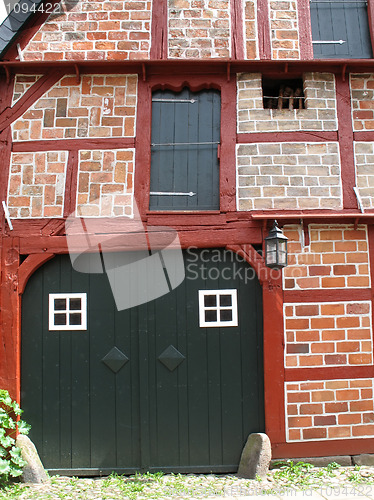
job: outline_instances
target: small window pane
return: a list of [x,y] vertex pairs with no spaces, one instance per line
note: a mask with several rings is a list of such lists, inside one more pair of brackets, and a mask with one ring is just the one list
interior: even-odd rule
[[237,291],[236,289],[222,289],[220,290],[199,290],[199,323],[200,327],[207,327],[211,328],[218,327],[227,327],[238,326]]
[[48,315],[49,331],[87,331],[87,293],[50,293],[48,299]]
[[57,325],[66,325],[66,314],[55,314],[54,317],[54,324]]
[[216,307],[217,303],[217,300],[216,295],[206,295],[204,298],[204,306],[207,307]]
[[220,321],[232,321],[232,310],[230,309],[226,310],[221,310],[220,313]]
[[220,298],[220,306],[222,307],[226,306],[231,306],[232,304],[232,296],[230,295],[221,295]]
[[69,315],[69,324],[72,325],[80,325],[81,323],[81,314],[79,313],[73,313]]
[[206,310],[205,313],[205,321],[208,322],[216,322],[217,320],[217,311],[215,310]]
[[54,309],[57,310],[66,310],[66,299],[55,299],[54,302]]
[[79,298],[71,298],[70,301],[70,310],[81,310],[81,299]]

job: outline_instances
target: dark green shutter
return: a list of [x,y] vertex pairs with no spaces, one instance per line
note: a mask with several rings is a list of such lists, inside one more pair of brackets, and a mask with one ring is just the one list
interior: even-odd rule
[[[372,52],[367,11],[367,2],[364,0],[343,1],[315,0],[311,0],[310,5],[312,29],[313,46],[314,58],[372,58]],[[338,43],[342,41],[345,43]]]
[[219,171],[218,148],[220,140],[220,92],[213,90],[205,90],[195,93],[186,88],[181,92],[177,93],[170,91],[158,91],[153,94],[152,101],[152,145],[150,210],[219,210]]

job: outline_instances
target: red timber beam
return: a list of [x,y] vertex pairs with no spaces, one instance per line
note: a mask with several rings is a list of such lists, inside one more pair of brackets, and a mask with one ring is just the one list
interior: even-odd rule
[[70,139],[39,140],[33,141],[26,141],[14,142],[12,145],[12,151],[17,153],[22,152],[33,152],[50,151],[53,144],[53,151],[64,151],[93,150],[135,148],[135,138],[131,137],[123,137],[125,138],[120,138]]
[[313,131],[293,131],[291,132],[283,132],[239,133],[237,135],[237,143],[243,144],[252,143],[289,142],[315,142],[338,141],[338,132],[332,131],[321,132]]
[[0,388],[8,390],[11,396],[19,402],[20,398],[20,302],[18,291],[19,247],[19,239],[12,237],[2,237],[0,249],[1,255],[0,311]]
[[[251,236],[250,231],[224,228],[216,228],[203,230],[196,228],[182,231],[178,231],[180,244],[183,249],[191,247],[198,248],[224,248],[228,240],[238,244],[244,244]],[[65,236],[24,236],[20,238],[20,252],[22,255],[39,254],[63,254],[68,253],[68,248],[67,241]],[[130,251],[139,249],[139,237],[136,233],[132,235],[121,235],[118,233],[108,233],[100,235],[95,235],[90,237],[90,245],[97,248],[105,242],[105,248],[109,251],[115,252]],[[88,250],[82,237],[77,235],[77,242],[74,246],[76,252]],[[70,241],[74,244],[74,238]]]
[[284,356],[283,305],[282,272],[266,267],[264,260],[251,245],[227,245],[226,248],[235,252],[246,260],[255,270],[263,289],[263,334],[264,378],[265,430],[273,444],[285,442],[284,378]]
[[290,303],[299,302],[303,303],[314,302],[322,302],[339,301],[337,300],[346,301],[367,300],[371,300],[372,294],[371,289],[367,288],[360,289],[354,288],[346,288],[342,289],[327,289],[301,290],[284,290],[284,299],[285,303]]
[[354,139],[354,141],[360,141],[364,142],[369,141],[369,142],[374,141],[374,132],[372,131],[357,131],[353,133]]
[[27,283],[32,274],[40,267],[45,263],[53,258],[55,254],[44,253],[42,254],[37,254],[29,255],[22,263],[19,268],[18,273],[18,290],[19,296],[23,294]]
[[157,2],[153,2],[152,9],[151,45],[150,56],[152,60],[163,59],[167,59],[168,55],[168,4],[167,0],[158,0]]
[[365,439],[356,438],[354,439],[342,439],[338,440],[332,439],[324,441],[305,441],[296,443],[290,442],[276,443],[272,443],[272,458],[275,459],[282,458],[309,457],[351,455],[357,455],[362,453],[366,453],[374,448],[374,439],[365,438]]
[[231,57],[234,61],[236,59],[241,60],[245,60],[245,39],[243,31],[244,27],[243,16],[243,0],[231,0],[230,5],[231,13]]
[[0,131],[3,131],[5,128],[10,126],[14,121],[20,117],[43,95],[57,82],[58,82],[65,73],[65,71],[53,71],[43,76],[27,90],[25,94],[17,101],[13,107],[8,107],[0,113]]
[[66,176],[64,198],[64,209],[63,213],[64,217],[68,217],[69,215],[74,213],[76,209],[76,200],[78,185],[79,153],[76,149],[68,152],[68,158],[66,170]]
[[348,209],[357,208],[357,200],[353,188],[356,184],[355,165],[353,137],[353,131],[350,88],[349,79],[343,75],[341,76],[336,75],[336,97],[337,107],[338,129],[338,137],[340,153],[341,169],[341,175],[343,195],[343,208]]
[[312,39],[311,20],[309,2],[309,0],[298,0],[298,15],[299,37],[299,41],[300,59],[305,60],[309,60],[313,59],[313,50]]
[[259,0],[257,4],[257,24],[258,36],[259,54],[260,60],[271,60],[272,55],[271,52],[271,39],[270,30],[269,11],[268,0]]
[[[370,279],[371,287],[370,289],[371,293],[371,297],[372,319],[372,335],[373,347],[374,345],[374,226],[368,226],[368,241],[369,249],[368,247],[369,253],[370,275]],[[372,376],[374,378],[374,368]]]
[[149,208],[150,176],[151,154],[150,143],[151,145],[151,113],[152,109],[151,105],[150,90],[147,82],[139,79],[138,84],[138,100],[136,126],[136,138],[135,161],[136,167],[134,177],[134,192],[136,203],[143,220]]
[[[12,135],[10,127],[7,127],[0,135],[0,203],[7,200],[7,195],[11,154],[12,140]],[[3,76],[0,80],[0,114],[2,113],[11,106],[13,93],[13,78],[8,82]],[[1,234],[5,234],[5,215],[1,206],[0,214],[1,212],[0,221],[0,230]]]
[[374,53],[374,1],[372,0],[368,0],[367,5],[368,20],[371,43],[372,52]]
[[227,75],[227,66],[230,65],[231,74],[246,72],[257,72],[274,76],[300,76],[306,72],[327,72],[339,75],[352,73],[365,73],[374,71],[374,59],[353,59],[345,60],[341,59],[287,60],[272,60],[264,58],[260,60],[236,60],[224,58],[217,58],[208,60],[196,59],[161,59],[110,61],[101,60],[95,61],[80,59],[65,61],[0,61],[0,67],[10,75],[14,73],[31,74],[46,73],[50,71],[61,71],[67,74],[75,75],[78,67],[79,74],[106,74],[110,72],[121,74],[138,74],[144,81],[150,76],[157,76],[161,79],[173,75],[180,74],[201,76],[206,75]]

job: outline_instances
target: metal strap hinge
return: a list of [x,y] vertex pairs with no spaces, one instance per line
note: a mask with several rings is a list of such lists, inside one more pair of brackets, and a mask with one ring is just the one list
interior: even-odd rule
[[151,100],[153,101],[151,102],[167,102],[176,103],[174,102],[183,103],[194,103],[198,101],[195,99],[159,99],[155,98]]
[[190,196],[188,197],[196,196],[197,193],[191,192],[150,192],[150,195],[159,196]]
[[343,44],[347,42],[343,40],[333,41],[324,41],[320,40],[322,41],[312,41],[313,44],[338,44],[342,45]]
[[186,143],[182,142],[166,143],[151,143],[151,145],[152,147],[157,146],[175,146],[194,145],[205,145],[220,144],[220,142],[218,141],[209,141],[207,142],[190,142]]
[[352,4],[367,4],[367,0],[343,0],[339,1],[325,0],[311,0],[310,3],[311,5],[319,3],[323,3],[330,4],[335,7],[334,3],[335,4],[345,4],[343,5]]

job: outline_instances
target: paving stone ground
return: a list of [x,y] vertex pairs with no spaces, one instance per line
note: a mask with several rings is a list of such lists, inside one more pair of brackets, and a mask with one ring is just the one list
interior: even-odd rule
[[43,500],[55,499],[76,500],[107,500],[128,499],[132,500],[153,499],[227,499],[254,500],[258,499],[277,500],[295,499],[330,500],[359,500],[374,499],[374,467],[339,467],[326,474],[326,469],[311,468],[303,477],[290,479],[286,474],[282,478],[276,469],[269,472],[265,480],[259,481],[241,479],[233,475],[154,475],[134,477],[82,478],[53,477],[46,483],[41,485],[19,486],[18,490],[0,491],[0,499]]

